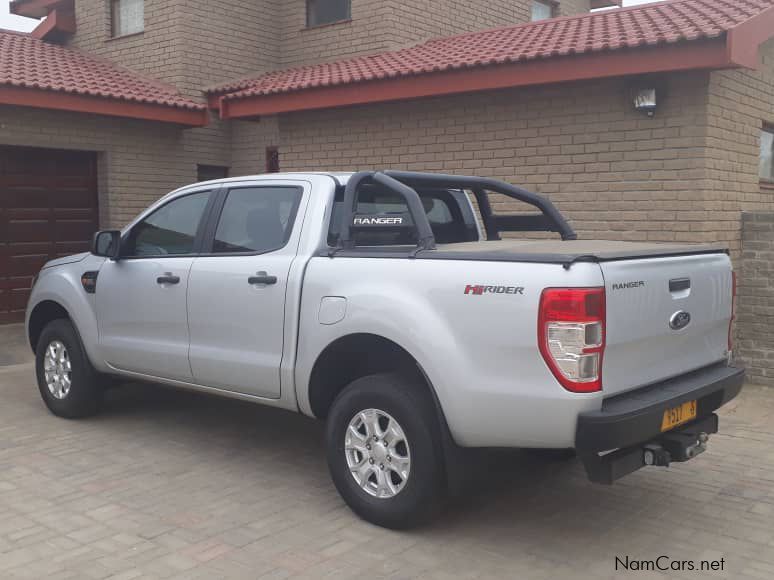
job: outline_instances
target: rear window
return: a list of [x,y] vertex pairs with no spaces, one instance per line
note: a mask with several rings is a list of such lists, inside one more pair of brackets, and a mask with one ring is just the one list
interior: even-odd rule
[[[472,212],[467,208],[461,208],[458,200],[451,192],[444,190],[417,190],[437,243],[454,243],[478,240],[478,235]],[[411,222],[408,206],[403,198],[399,195],[375,186],[364,186],[359,193],[356,214],[361,216],[398,214],[404,216]],[[415,245],[417,241],[416,229],[412,228],[388,229],[355,232],[355,245],[362,246]],[[328,244],[335,247],[338,243],[343,217],[343,188],[339,188],[336,194],[328,236]],[[466,209],[470,216],[466,220],[462,209]]]

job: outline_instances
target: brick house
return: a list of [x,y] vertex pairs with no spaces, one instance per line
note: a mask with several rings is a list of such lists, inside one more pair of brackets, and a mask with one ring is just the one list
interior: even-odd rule
[[122,225],[164,192],[198,179],[281,170],[393,168],[480,174],[505,179],[551,196],[582,237],[728,243],[736,260],[742,256],[742,212],[774,210],[774,39],[774,0],[669,0],[663,3],[589,13],[591,9],[620,5],[620,0],[250,0],[12,0],[12,13],[45,20],[30,34],[0,31],[0,322],[20,319],[32,274],[47,257],[82,249],[94,228]]

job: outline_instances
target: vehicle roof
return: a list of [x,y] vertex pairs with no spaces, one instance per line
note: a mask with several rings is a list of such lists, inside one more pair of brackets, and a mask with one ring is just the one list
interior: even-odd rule
[[[307,172],[283,172],[243,175],[232,177],[196,182],[182,186],[166,194],[149,207],[149,209],[157,205],[179,195],[184,195],[202,187],[211,186],[218,186],[231,183],[237,183],[251,181],[258,181],[272,179],[303,179],[312,176],[330,177],[338,186],[345,186],[351,178],[357,172],[337,172],[315,171],[309,171]],[[142,216],[145,212],[138,217]]]
[[300,178],[306,177],[311,175],[320,176],[328,176],[334,179],[340,185],[345,185],[355,172],[334,172],[312,171],[306,172],[284,172],[244,175],[199,182],[185,186],[185,189],[194,186],[209,184],[213,185],[231,183],[245,181],[267,179]]

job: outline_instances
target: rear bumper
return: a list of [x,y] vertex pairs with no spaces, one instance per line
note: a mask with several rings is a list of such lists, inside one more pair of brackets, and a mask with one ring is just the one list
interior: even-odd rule
[[[635,391],[604,400],[601,410],[579,414],[576,435],[576,449],[583,460],[592,480],[609,483],[613,480],[644,465],[642,458],[644,448],[649,444],[660,444],[665,440],[701,432],[717,432],[717,419],[713,412],[738,395],[744,382],[745,370],[720,363]],[[692,400],[697,400],[697,415],[695,420],[666,433],[660,432],[664,411]],[[624,457],[627,468],[622,470],[620,465],[607,468],[599,465],[615,462]],[[598,455],[609,450],[619,450],[616,454]]]

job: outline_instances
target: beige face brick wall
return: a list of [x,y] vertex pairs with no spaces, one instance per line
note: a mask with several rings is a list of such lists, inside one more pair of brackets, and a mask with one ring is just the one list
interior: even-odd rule
[[706,161],[706,94],[708,79],[707,73],[685,73],[662,80],[669,91],[654,119],[632,110],[629,81],[621,80],[494,92],[437,99],[280,116],[281,164],[287,170],[339,170],[391,168],[485,175],[504,179],[549,196],[570,219],[582,237],[635,240],[694,241],[732,240],[733,231],[718,233],[717,224],[708,219],[705,196],[709,183]]
[[[204,0],[145,0],[145,29],[142,33],[120,38],[110,38],[110,17],[107,0],[76,0],[77,31],[69,44],[165,82],[175,85],[182,93],[195,100],[203,100],[202,90],[207,86],[250,75],[260,74],[275,67],[278,60],[278,29],[274,21],[278,9],[276,0],[221,0],[217,4]],[[232,143],[231,125],[213,120],[207,128],[182,130],[176,146],[180,155],[196,163],[230,166]],[[147,140],[152,148],[156,130],[148,131]],[[195,181],[195,173],[190,173],[185,182]],[[252,139],[259,139],[262,132],[259,128]],[[120,143],[121,137],[116,135],[113,142]],[[107,124],[116,125],[110,119]]]
[[[382,0],[352,0],[352,21],[306,29],[306,0],[290,0],[281,4],[282,39],[280,66],[293,66],[349,57],[413,45],[429,38],[485,29],[498,26],[528,22],[530,18],[532,0]],[[589,0],[565,0],[559,6],[562,15],[589,12]]]
[[743,213],[742,225],[743,250],[739,268],[737,308],[737,337],[736,350],[741,361],[747,369],[748,378],[753,382],[774,386],[774,334],[771,330],[774,324],[774,213],[768,212]]
[[181,0],[183,9],[180,18],[182,24],[184,77],[180,86],[187,94],[200,95],[203,88],[248,76],[255,76],[277,67],[279,60],[280,45],[278,19],[279,6],[283,3],[278,0],[220,0],[216,3],[209,0]]
[[181,85],[185,79],[184,60],[184,51],[180,49],[183,37],[183,25],[179,17],[181,0],[146,0],[144,9],[145,13],[145,29],[143,33],[117,38],[111,38],[110,0],[75,0],[75,13],[77,28],[75,35],[68,41],[69,45],[108,59],[121,65],[175,85]]
[[531,17],[531,0],[432,0],[414,1],[394,0],[391,4],[391,10],[389,24],[393,34],[392,48],[414,44],[430,38],[457,34],[505,25],[529,22]]
[[568,16],[582,14],[590,12],[590,0],[561,0],[558,9],[559,15],[564,16]]
[[[234,121],[232,127],[232,144],[233,145],[231,175],[234,176],[264,173],[266,169],[266,148],[279,146],[280,141],[277,117],[267,117],[257,121]],[[281,166],[281,170],[286,169]]]
[[354,56],[387,50],[390,44],[390,28],[391,0],[353,0],[351,9],[352,21],[311,28],[306,28],[306,0],[288,0],[279,7],[279,18],[281,38],[281,50],[278,64],[279,68]]
[[[306,0],[251,0],[220,0],[216,3],[205,0],[145,0],[145,27],[142,33],[111,39],[110,0],[75,0],[77,31],[68,44],[174,85],[190,97],[200,98],[202,88],[226,81],[259,74],[275,68],[311,63],[394,49],[418,43],[429,38],[530,21],[532,0],[352,0],[352,20],[348,22],[308,29],[306,25]],[[589,12],[589,0],[564,0],[558,5],[561,15]]]
[[145,0],[145,28],[142,33],[112,39],[109,0],[75,0],[77,31],[68,44],[106,58],[119,64],[174,85],[191,98],[202,98],[202,90],[208,86],[250,75],[259,74],[276,67],[279,59],[279,31],[276,21],[278,9],[276,0],[221,0],[216,3],[205,0]]
[[774,189],[760,185],[758,174],[761,131],[764,123],[774,123],[774,39],[761,48],[759,70],[714,71],[710,77],[708,100],[708,171],[711,178],[707,194],[707,211],[717,228],[729,233],[734,239],[732,255],[738,274],[737,325],[737,351],[752,381],[774,386],[774,344],[770,330],[774,305],[771,289],[772,269],[774,265]]
[[712,192],[710,200],[717,211],[725,214],[724,219],[733,222],[736,232],[740,228],[739,211],[774,210],[774,191],[760,187],[758,176],[761,131],[765,123],[774,123],[774,39],[762,46],[759,70],[714,71],[710,78],[708,104],[708,152]]
[[196,165],[200,163],[226,165],[230,163],[229,152],[209,150],[208,141],[202,142],[175,125],[20,107],[0,107],[0,144],[86,150],[99,152],[98,172],[99,184],[100,221],[102,227],[116,227],[124,225],[148,205],[164,194],[180,186],[196,181]]

